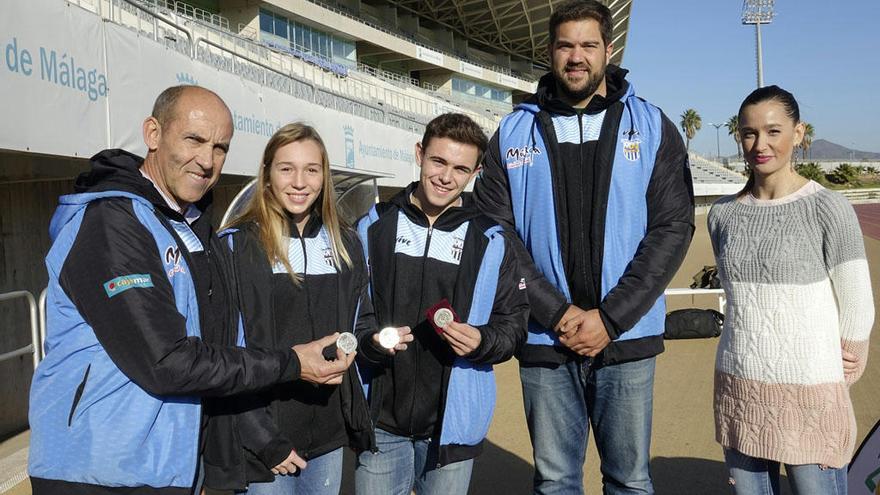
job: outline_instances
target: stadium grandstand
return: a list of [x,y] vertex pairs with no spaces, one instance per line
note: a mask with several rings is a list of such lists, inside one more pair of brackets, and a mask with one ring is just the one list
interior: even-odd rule
[[697,213],[703,213],[707,212],[712,203],[722,196],[736,193],[744,187],[746,180],[744,175],[736,171],[726,168],[720,163],[703,157],[691,151],[689,155],[689,160],[693,183],[696,209]]
[[[7,402],[0,411],[0,439],[27,429],[27,396],[34,362],[42,351],[31,343],[39,327],[36,308],[47,279],[43,258],[50,244],[46,228],[59,196],[72,191],[74,178],[88,167],[88,157],[103,148],[122,148],[142,155],[145,151],[140,132],[141,123],[161,89],[178,84],[199,84],[220,93],[234,114],[235,136],[215,197],[218,217],[252,178],[266,141],[279,126],[299,119],[316,127],[327,144],[342,209],[351,220],[380,197],[386,197],[418,176],[413,149],[429,119],[448,111],[467,113],[491,134],[504,114],[531,92],[547,66],[547,21],[557,0],[492,1],[318,0],[9,0],[0,19],[0,84],[4,111],[0,137],[0,295],[0,317],[3,327],[23,330],[0,335],[0,388]],[[690,156],[695,188],[703,203],[740,188],[744,178],[696,155]],[[604,0],[614,13],[614,63],[623,63],[632,0]],[[0,494],[21,480],[23,466],[7,459],[0,463]]]

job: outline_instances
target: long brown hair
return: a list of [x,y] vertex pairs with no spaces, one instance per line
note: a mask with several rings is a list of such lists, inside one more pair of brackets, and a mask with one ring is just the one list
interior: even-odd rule
[[275,155],[280,148],[294,142],[310,140],[317,144],[322,156],[323,185],[320,195],[312,206],[311,214],[316,213],[315,209],[320,208],[319,214],[328,233],[334,262],[338,268],[344,263],[348,267],[352,266],[351,258],[344,245],[341,232],[345,225],[336,210],[336,197],[332,180],[329,160],[325,145],[319,134],[313,127],[296,121],[281,128],[270,138],[265,148],[255,187],[255,191],[243,213],[234,219],[224,228],[238,226],[251,221],[257,225],[262,246],[267,255],[270,264],[281,262],[295,282],[299,281],[288,260],[288,244],[290,236],[290,222],[283,207],[273,193],[270,184],[270,172]]

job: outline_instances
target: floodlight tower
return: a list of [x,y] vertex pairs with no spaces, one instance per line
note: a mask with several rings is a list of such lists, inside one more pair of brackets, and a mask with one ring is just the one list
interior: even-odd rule
[[757,78],[758,88],[763,87],[763,72],[762,49],[760,24],[769,24],[775,14],[774,9],[774,0],[744,0],[742,11],[742,24],[755,24],[756,34],[757,66]]

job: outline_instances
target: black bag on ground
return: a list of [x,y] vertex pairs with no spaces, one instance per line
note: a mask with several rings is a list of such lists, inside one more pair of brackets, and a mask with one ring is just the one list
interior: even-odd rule
[[717,311],[709,309],[692,309],[675,310],[666,315],[665,326],[664,339],[683,339],[710,338],[720,336],[724,319],[724,315]]
[[693,277],[694,282],[690,286],[691,289],[703,288],[706,289],[717,289],[721,287],[720,278],[719,280],[717,267],[713,265],[708,265],[703,267],[700,271],[696,273]]

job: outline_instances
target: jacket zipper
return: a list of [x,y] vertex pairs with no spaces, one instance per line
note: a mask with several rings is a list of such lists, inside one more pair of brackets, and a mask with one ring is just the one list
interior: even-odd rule
[[[307,284],[305,282],[308,265],[307,253],[305,239],[301,232],[299,238],[302,250],[303,258],[303,271],[301,283],[303,291],[306,297],[306,308],[308,321],[313,322],[311,311],[310,295]],[[305,456],[304,458],[308,459],[312,445],[312,436],[310,430],[306,452],[301,453]],[[310,325],[311,341],[317,340],[316,339],[314,322]],[[315,420],[315,412],[314,408],[310,408],[310,424],[313,424]],[[319,388],[318,384],[313,387]]]
[[[582,118],[583,116],[583,111],[578,111],[579,139],[578,150],[580,171],[582,175],[580,180],[584,180],[587,173],[593,174],[593,170],[586,170],[586,165],[584,161],[583,150],[584,139]],[[586,265],[587,257],[585,249],[580,249],[581,263],[581,278],[586,282],[593,283],[586,280]],[[587,198],[584,198],[583,187],[580,187],[582,212],[593,206],[584,204]],[[582,247],[586,245],[585,239],[586,229],[578,227],[577,230],[580,234]],[[591,189],[595,191],[595,183],[593,183],[591,178]],[[591,194],[592,196],[595,192]]]
[[[422,258],[422,263],[420,275],[420,289],[418,309],[420,312],[423,303],[424,285],[424,274],[433,231],[433,226],[429,225],[427,232],[425,247]],[[412,436],[413,430],[413,425],[414,407],[416,400],[416,394],[414,393],[412,398],[409,418],[410,416],[410,424],[409,431]],[[419,376],[420,366],[419,352],[415,352],[415,371],[413,375],[414,377]]]

